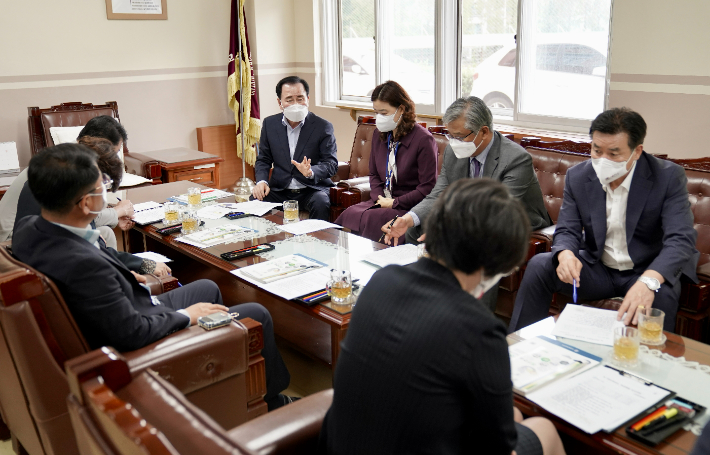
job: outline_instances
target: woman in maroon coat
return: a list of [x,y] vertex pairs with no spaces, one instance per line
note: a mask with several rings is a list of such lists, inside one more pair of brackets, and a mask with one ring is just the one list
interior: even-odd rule
[[377,116],[369,163],[370,199],[348,208],[336,219],[337,223],[364,237],[378,241],[382,234],[381,226],[396,216],[402,216],[422,200],[434,187],[437,177],[437,148],[435,140],[427,130],[416,123],[415,106],[405,90],[395,81],[387,81],[374,89],[371,99]]

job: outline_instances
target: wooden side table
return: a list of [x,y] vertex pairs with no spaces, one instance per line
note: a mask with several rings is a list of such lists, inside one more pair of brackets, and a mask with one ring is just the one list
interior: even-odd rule
[[162,170],[162,183],[168,183],[182,181],[189,181],[213,188],[220,188],[219,165],[225,158],[190,149],[182,147],[141,153],[130,153],[134,156],[137,155],[145,157],[159,162]]

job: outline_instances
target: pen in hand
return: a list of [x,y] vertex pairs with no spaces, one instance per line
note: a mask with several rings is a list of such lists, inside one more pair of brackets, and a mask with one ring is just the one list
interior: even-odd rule
[[[398,218],[398,215],[396,215],[392,221],[389,226],[390,231],[391,229]],[[382,242],[386,234],[387,233],[383,233],[379,239],[378,242]]]
[[573,279],[573,291],[572,295],[573,299],[573,303],[577,304],[577,284],[576,279]]

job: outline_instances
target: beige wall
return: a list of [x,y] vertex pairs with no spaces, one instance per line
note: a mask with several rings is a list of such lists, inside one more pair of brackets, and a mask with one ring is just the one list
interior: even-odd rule
[[690,158],[710,156],[710,149],[704,146],[704,141],[698,141],[710,126],[710,30],[706,23],[710,13],[710,2],[703,0],[680,0],[673,2],[662,0],[616,0],[614,6],[611,63],[611,83],[608,103],[610,107],[627,106],[636,110],[643,115],[648,125],[648,133],[644,148],[651,153],[665,153],[673,157]]
[[169,0],[167,21],[107,20],[105,2],[98,0],[24,0],[20,2],[0,0],[0,135],[0,141],[17,141],[21,165],[26,165],[30,157],[27,127],[27,106],[47,107],[69,101],[79,101],[99,104],[117,100],[121,119],[129,134],[129,148],[133,151],[146,151],[179,146],[197,148],[195,127],[234,122],[226,103],[226,66],[228,50],[230,0]]

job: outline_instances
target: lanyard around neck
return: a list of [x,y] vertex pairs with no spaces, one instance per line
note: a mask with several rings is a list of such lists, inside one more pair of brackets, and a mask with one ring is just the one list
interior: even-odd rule
[[[387,145],[388,143],[387,167],[386,176],[385,187],[391,190],[391,178],[393,172],[389,165],[389,155],[392,149],[392,135],[391,132],[388,136],[388,140]],[[394,142],[394,150],[395,166],[396,164],[396,157],[398,149],[400,142]]]

